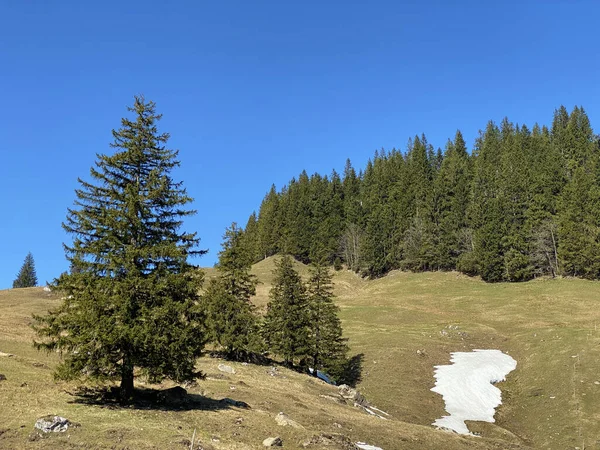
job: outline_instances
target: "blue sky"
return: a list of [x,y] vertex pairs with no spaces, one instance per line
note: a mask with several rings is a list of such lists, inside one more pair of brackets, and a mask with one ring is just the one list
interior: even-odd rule
[[347,156],[360,169],[377,148],[405,148],[408,137],[424,132],[435,147],[442,146],[460,128],[470,145],[489,119],[499,121],[505,116],[518,123],[550,123],[555,107],[583,105],[594,126],[600,117],[600,63],[597,27],[600,8],[594,1],[420,1],[402,2],[314,1],[290,2],[106,1],[98,2],[30,0],[0,1],[0,210],[0,289],[10,287],[28,251],[33,252],[40,284],[51,280],[67,268],[61,243],[70,239],[60,228],[68,207],[72,205],[78,176],[87,179],[96,154],[110,152],[111,129],[117,128],[135,94],[142,93],[163,112],[162,129],[172,134],[171,146],[180,150],[181,167],[174,176],[184,181],[199,214],[186,222],[186,230],[196,230],[210,253],[195,262],[206,267],[215,263],[224,229],[233,221],[244,224],[273,182],[280,187],[302,170],[324,173],[342,169]]

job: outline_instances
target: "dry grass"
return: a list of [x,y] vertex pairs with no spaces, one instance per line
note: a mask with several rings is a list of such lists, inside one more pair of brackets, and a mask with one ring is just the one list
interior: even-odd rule
[[[358,387],[373,404],[393,415],[391,420],[376,419],[353,407],[341,405],[326,397],[335,394],[335,388],[303,375],[280,368],[281,377],[268,376],[268,367],[234,364],[236,375],[221,374],[217,369],[219,359],[201,358],[197,365],[210,376],[187,390],[205,399],[189,410],[121,408],[76,403],[73,384],[53,382],[51,373],[58,356],[39,353],[31,347],[33,335],[28,326],[32,312],[43,312],[59,301],[40,289],[0,290],[0,351],[15,355],[0,358],[0,370],[8,379],[0,382],[0,448],[137,448],[186,449],[194,431],[203,448],[228,449],[259,449],[264,437],[281,435],[285,448],[300,448],[303,441],[318,433],[340,433],[387,449],[538,448],[595,448],[600,438],[600,375],[600,334],[600,284],[579,280],[542,280],[519,284],[488,284],[454,273],[415,274],[395,272],[380,280],[366,281],[344,270],[334,275],[344,328],[353,353],[364,353],[363,380]],[[433,365],[448,363],[450,352],[476,348],[498,348],[512,355],[518,362],[517,368],[501,386],[504,402],[496,416],[496,424],[471,423],[471,429],[480,432],[483,438],[463,437],[431,428],[430,423],[444,413],[442,398],[429,390],[433,385]],[[32,442],[28,438],[37,417],[58,413],[82,425],[67,433]],[[274,264],[273,258],[255,265],[254,271],[261,281],[255,302],[260,307],[266,305]],[[295,429],[276,425],[273,417],[282,410],[305,428]],[[247,409],[216,402],[227,397],[249,404]],[[306,267],[297,266],[306,276]]]

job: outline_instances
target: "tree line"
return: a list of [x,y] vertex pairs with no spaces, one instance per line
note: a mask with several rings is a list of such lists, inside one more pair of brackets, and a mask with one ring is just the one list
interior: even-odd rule
[[531,128],[504,120],[498,125],[491,121],[479,134],[470,153],[459,130],[443,151],[434,149],[423,134],[410,139],[405,152],[380,150],[358,173],[348,159],[341,175],[334,171],[328,176],[316,173],[310,176],[304,171],[279,191],[273,186],[262,201],[258,214],[252,213],[245,227],[245,244],[254,262],[278,253],[286,253],[305,263],[323,259],[339,268],[343,265],[367,277],[379,277],[394,269],[418,271],[455,270],[471,275],[479,275],[485,282],[522,281],[543,275],[600,279],[600,145],[583,108],[575,107],[570,113],[562,106],[555,111],[551,127],[535,125]]

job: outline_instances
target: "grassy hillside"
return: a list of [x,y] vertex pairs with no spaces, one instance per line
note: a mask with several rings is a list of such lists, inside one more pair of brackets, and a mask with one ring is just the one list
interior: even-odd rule
[[[188,448],[194,429],[204,449],[259,449],[264,437],[281,435],[285,448],[303,448],[301,443],[320,433],[337,433],[389,449],[417,449],[594,448],[600,444],[600,341],[600,284],[581,280],[542,280],[519,284],[488,284],[453,273],[416,274],[395,272],[380,280],[366,281],[349,272],[337,272],[334,279],[344,327],[353,354],[363,354],[362,380],[358,387],[371,403],[393,415],[391,420],[380,420],[352,407],[331,400],[337,389],[306,376],[280,368],[278,377],[269,376],[270,367],[234,364],[237,374],[223,374],[216,369],[221,361],[209,358],[199,359],[198,366],[209,375],[207,379],[187,388],[197,401],[189,409],[121,408],[110,405],[90,405],[73,395],[74,384],[52,381],[51,370],[59,357],[36,352],[31,346],[30,314],[43,311],[60,301],[38,288],[0,291],[0,352],[14,356],[0,356],[0,372],[8,378],[0,383],[0,448]],[[431,428],[431,422],[445,413],[441,397],[429,390],[434,385],[433,365],[449,363],[449,353],[474,348],[497,348],[510,354],[519,365],[500,386],[504,403],[498,410],[495,424],[470,423],[483,437],[464,437]],[[36,418],[56,413],[81,424],[81,428],[34,442],[28,439]],[[255,302],[261,308],[267,303],[274,262],[271,257],[253,267],[261,282]],[[299,429],[278,426],[273,417],[282,410],[304,427]],[[249,404],[249,409],[218,401],[226,397]],[[171,387],[168,383],[154,388]]]

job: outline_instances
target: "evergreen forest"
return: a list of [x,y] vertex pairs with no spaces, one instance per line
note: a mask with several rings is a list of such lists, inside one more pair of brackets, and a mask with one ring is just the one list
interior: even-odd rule
[[356,170],[347,159],[342,175],[334,171],[329,175],[302,173],[278,191],[273,184],[257,212],[252,213],[245,228],[244,243],[254,262],[278,253],[288,254],[305,263],[325,260],[339,269],[344,266],[367,277],[380,277],[395,269],[418,271],[457,271],[491,282],[528,280],[540,276],[568,276],[592,279],[600,279],[600,145],[584,109],[576,106],[571,112],[562,106],[556,110],[550,127],[535,124],[532,128],[514,123],[505,118],[499,125],[490,121],[469,150],[460,131],[446,145],[444,150],[434,148],[423,134],[410,139],[405,150],[377,150],[364,169]]

